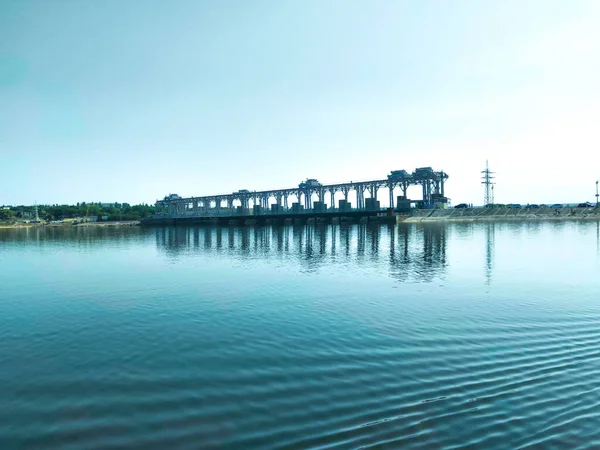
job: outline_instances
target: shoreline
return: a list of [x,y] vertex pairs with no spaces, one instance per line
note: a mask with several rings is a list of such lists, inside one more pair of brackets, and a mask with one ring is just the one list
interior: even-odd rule
[[[404,223],[408,224],[417,223],[461,223],[490,222],[576,222],[580,221],[589,222],[600,221],[600,210],[582,214],[566,215],[534,214],[497,215],[488,213],[484,214],[451,216],[455,213],[451,210],[436,210],[432,211],[423,211],[411,216],[396,216],[395,224]],[[74,225],[70,222],[42,224],[32,224],[16,223],[10,224],[4,223],[0,223],[0,229],[53,228],[107,228],[141,226],[142,224],[140,220],[132,221],[94,222],[79,223]],[[375,222],[385,223],[387,221],[381,220],[372,220]],[[165,224],[157,222],[156,226],[164,226]],[[351,221],[347,223],[359,223],[360,221]]]
[[568,207],[560,208],[548,208],[544,207],[539,209],[509,208],[478,208],[456,209],[423,210],[417,211],[403,221],[407,223],[438,222],[531,222],[548,221],[552,222],[571,221],[596,221],[600,220],[600,208],[596,207],[590,208],[572,208]]
[[83,228],[92,227],[112,227],[139,226],[140,222],[138,219],[133,221],[123,221],[101,222],[90,222],[75,224],[71,222],[57,223],[52,223],[47,224],[45,223],[35,224],[27,223],[29,224],[22,223],[4,224],[0,223],[0,229],[41,228],[74,228],[85,227]]
[[555,217],[551,216],[523,217],[500,217],[483,216],[479,217],[458,217],[454,218],[446,217],[409,217],[400,221],[403,223],[446,223],[461,222],[465,223],[470,222],[549,222],[567,222],[585,221],[587,222],[600,221],[600,216],[581,216]]

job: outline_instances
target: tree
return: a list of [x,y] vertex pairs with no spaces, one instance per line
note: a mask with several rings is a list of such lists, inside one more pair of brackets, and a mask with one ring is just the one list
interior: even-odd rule
[[15,213],[12,211],[8,209],[0,209],[0,220],[11,220],[15,217]]
[[93,216],[97,216],[100,215],[101,211],[101,207],[98,205],[91,205],[89,208],[89,215]]

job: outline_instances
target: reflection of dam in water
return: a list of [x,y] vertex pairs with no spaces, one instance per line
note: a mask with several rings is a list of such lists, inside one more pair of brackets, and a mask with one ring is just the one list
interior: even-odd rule
[[[586,243],[579,251],[584,251],[586,247],[595,250],[595,260],[600,265],[600,223],[555,221],[549,222],[499,223],[408,223],[396,224],[295,225],[256,227],[93,227],[41,227],[0,229],[0,250],[8,249],[26,242],[29,247],[49,251],[58,248],[68,248],[80,255],[93,255],[97,252],[129,252],[143,244],[150,245],[151,253],[168,260],[203,257],[216,258],[223,264],[235,263],[238,267],[251,266],[254,262],[268,266],[272,264],[290,272],[297,271],[323,276],[346,269],[368,274],[389,276],[399,281],[424,282],[442,279],[447,281],[482,275],[484,285],[491,285],[502,267],[513,267],[516,250],[507,251],[505,241],[516,242],[528,236],[547,240],[545,246],[555,247],[551,236],[578,231]],[[478,255],[479,265],[464,266],[469,256]]]
[[309,225],[261,227],[213,227],[166,227],[153,229],[158,249],[172,257],[198,252],[222,253],[235,259],[251,264],[253,260],[266,259],[275,262],[295,261],[300,264],[301,270],[315,272],[332,264],[363,266],[366,271],[383,270],[398,280],[427,282],[443,276],[446,265],[446,226],[357,224],[344,226],[313,226]]

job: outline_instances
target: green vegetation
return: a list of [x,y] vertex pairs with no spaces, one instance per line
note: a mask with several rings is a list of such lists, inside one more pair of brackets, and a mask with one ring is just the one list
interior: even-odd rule
[[[95,216],[99,220],[115,221],[138,220],[151,216],[154,212],[154,206],[144,204],[136,205],[132,205],[125,203],[89,203],[83,202],[76,205],[38,205],[38,212],[40,220],[47,221],[80,218],[91,217]],[[4,221],[21,220],[35,220],[35,211],[33,206],[4,206],[0,208],[0,220]]]
[[0,209],[0,221],[9,221],[13,219],[16,215],[16,213],[10,209],[4,207]]

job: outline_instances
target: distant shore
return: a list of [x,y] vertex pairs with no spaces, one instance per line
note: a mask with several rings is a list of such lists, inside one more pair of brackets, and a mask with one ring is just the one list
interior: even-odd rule
[[591,208],[552,208],[544,207],[539,209],[521,208],[475,208],[455,209],[421,210],[417,211],[412,215],[403,220],[404,223],[443,222],[499,222],[503,221],[518,222],[545,221],[596,221],[600,220],[600,208],[595,207]]
[[67,227],[71,228],[82,227],[113,227],[136,226],[141,222],[137,219],[132,221],[122,221],[92,222],[88,222],[73,224],[73,222],[51,223],[26,223],[22,222],[10,223],[0,223],[0,229],[5,228],[29,228],[60,227]]
[[560,217],[546,217],[542,216],[532,217],[493,217],[489,216],[456,218],[440,217],[425,218],[423,217],[410,217],[399,221],[403,223],[425,223],[476,222],[517,222],[552,221],[556,222],[565,221],[600,221],[600,215],[599,215],[594,217],[595,216],[578,217],[574,216]]
[[[396,217],[395,223],[455,223],[460,222],[464,223],[473,222],[520,222],[549,221],[553,222],[568,221],[600,221],[600,208],[566,208],[558,209],[542,208],[538,210],[524,209],[488,208],[470,208],[466,209],[452,209],[418,210],[409,215]],[[35,228],[43,228],[50,227],[55,228],[102,227],[128,227],[142,225],[138,219],[129,221],[110,221],[74,223],[71,221],[35,224],[22,222],[10,223],[0,223],[0,229]],[[372,218],[377,221],[384,218]],[[393,217],[386,217],[385,219],[393,219]]]

